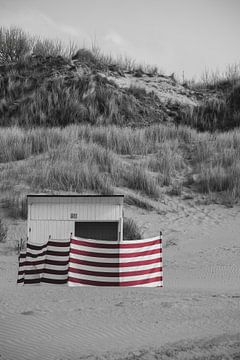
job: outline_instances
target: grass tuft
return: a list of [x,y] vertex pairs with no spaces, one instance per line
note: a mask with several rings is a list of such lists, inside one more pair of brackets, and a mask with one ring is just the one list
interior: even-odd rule
[[142,238],[142,232],[136,223],[132,218],[128,218],[124,217],[123,224],[123,239],[126,240],[137,240]]

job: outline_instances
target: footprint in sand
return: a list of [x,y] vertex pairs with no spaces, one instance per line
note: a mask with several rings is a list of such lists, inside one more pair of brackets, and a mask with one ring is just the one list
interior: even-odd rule
[[34,315],[34,311],[24,311],[20,313],[23,315]]

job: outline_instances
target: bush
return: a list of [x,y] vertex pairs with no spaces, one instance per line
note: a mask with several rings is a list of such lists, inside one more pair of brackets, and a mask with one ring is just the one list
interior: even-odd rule
[[133,219],[124,217],[123,224],[123,239],[126,240],[130,240],[141,239],[142,237],[142,233],[140,229]]
[[6,63],[16,61],[18,61],[23,58],[30,53],[33,43],[31,38],[23,31],[19,28],[15,27],[11,27],[10,29],[6,29],[2,26],[0,29],[0,63]]
[[8,210],[8,215],[13,218],[15,219],[19,218],[23,219],[27,219],[27,200],[26,196],[17,193],[9,195],[7,198],[4,199],[4,205]]
[[200,131],[208,131],[213,132],[218,130],[225,131],[239,127],[240,123],[240,85],[238,82],[233,88],[220,98],[210,98],[204,100],[200,105],[193,108],[187,108],[182,112],[181,117],[181,123],[195,128]]

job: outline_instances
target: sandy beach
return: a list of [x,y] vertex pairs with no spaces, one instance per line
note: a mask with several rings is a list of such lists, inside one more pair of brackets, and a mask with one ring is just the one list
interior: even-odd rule
[[156,212],[149,212],[129,206],[125,207],[125,214],[134,218],[143,227],[145,236],[152,236],[163,230],[164,250],[164,288],[101,288],[93,287],[71,288],[64,286],[43,285],[39,286],[16,286],[17,262],[17,255],[13,252],[4,253],[3,244],[0,262],[0,358],[6,360],[55,359],[232,359],[240,359],[240,264],[239,260],[240,250],[239,238],[240,228],[240,212],[238,207],[228,208],[218,205],[196,206],[189,202],[175,203],[173,200],[167,204],[168,211],[163,215]]

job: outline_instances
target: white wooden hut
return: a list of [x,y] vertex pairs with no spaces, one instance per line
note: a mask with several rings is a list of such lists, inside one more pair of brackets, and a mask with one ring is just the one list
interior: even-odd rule
[[76,236],[87,238],[99,239],[112,241],[115,240],[121,241],[123,237],[123,195],[115,195],[111,196],[105,195],[28,195],[28,242],[39,244],[45,242],[48,238],[60,240],[69,239],[71,233]]

